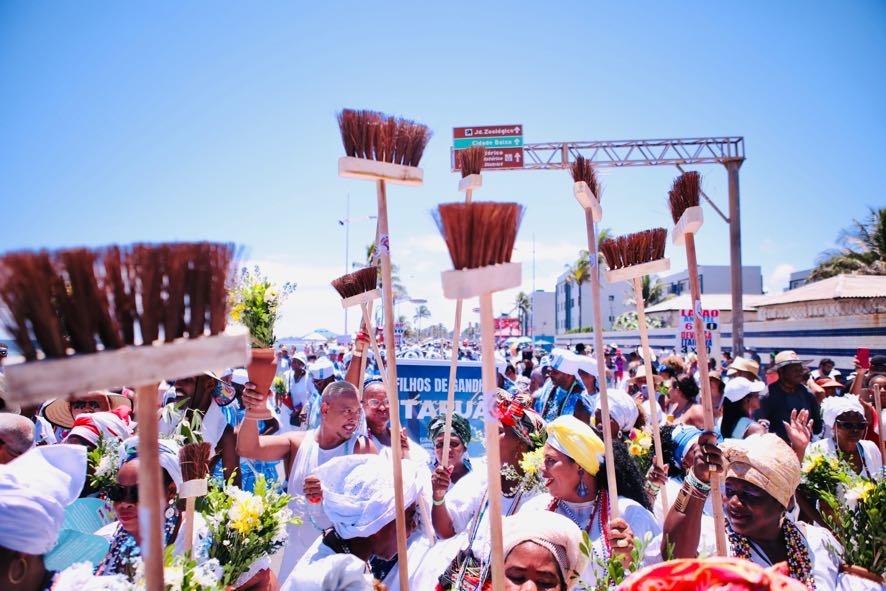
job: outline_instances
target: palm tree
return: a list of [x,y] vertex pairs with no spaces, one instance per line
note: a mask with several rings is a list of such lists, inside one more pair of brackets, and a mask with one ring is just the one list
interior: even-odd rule
[[569,279],[576,284],[578,293],[579,315],[578,324],[579,328],[583,326],[582,286],[582,285],[590,279],[591,268],[589,258],[589,254],[587,250],[580,250],[579,257],[569,270]]
[[[673,297],[673,294],[669,294],[665,292],[665,285],[656,277],[654,278],[649,275],[642,276],[642,295],[645,307],[649,307]],[[635,299],[632,295],[625,299],[626,305],[631,306],[636,305]]]
[[523,335],[529,334],[528,328],[529,314],[531,310],[531,301],[528,295],[525,292],[521,291],[515,296],[515,305],[514,307],[517,311],[520,321]]
[[841,231],[837,239],[838,249],[832,249],[821,253],[817,266],[808,277],[811,282],[845,273],[864,275],[886,275],[886,208],[869,208],[868,216],[861,221],[854,219],[850,227]]
[[422,319],[431,317],[430,311],[426,305],[422,304],[417,307],[415,311],[413,319],[416,323],[419,337],[421,337],[421,323]]

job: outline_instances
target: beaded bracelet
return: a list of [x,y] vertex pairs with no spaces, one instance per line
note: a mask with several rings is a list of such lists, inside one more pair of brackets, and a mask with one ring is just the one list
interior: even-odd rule
[[685,481],[689,484],[694,488],[705,495],[710,492],[711,488],[710,484],[705,483],[700,480],[696,477],[691,469],[686,472]]

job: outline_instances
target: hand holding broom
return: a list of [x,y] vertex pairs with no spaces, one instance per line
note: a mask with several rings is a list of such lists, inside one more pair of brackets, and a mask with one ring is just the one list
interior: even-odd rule
[[[701,181],[699,173],[693,171],[681,174],[674,182],[669,193],[669,206],[675,225],[673,236],[674,244],[685,244],[694,321],[694,326],[702,395],[702,403],[705,431],[714,432],[714,423],[709,374],[709,365],[702,311],[701,297],[694,235],[700,228],[703,222],[703,216],[700,204],[700,185]],[[721,476],[715,466],[711,466],[711,485],[712,505],[714,514],[717,551],[719,556],[726,556],[727,551],[722,498],[720,487]]]

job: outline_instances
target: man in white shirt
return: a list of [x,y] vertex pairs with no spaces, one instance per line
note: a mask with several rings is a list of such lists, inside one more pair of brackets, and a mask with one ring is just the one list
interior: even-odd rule
[[818,369],[812,371],[811,376],[814,381],[820,378],[830,378],[841,382],[842,375],[840,371],[835,369],[835,364],[833,360],[829,358],[824,358],[820,361]]

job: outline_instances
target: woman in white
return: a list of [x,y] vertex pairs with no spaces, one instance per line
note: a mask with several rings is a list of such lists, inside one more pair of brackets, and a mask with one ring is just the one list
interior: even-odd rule
[[728,555],[749,560],[763,566],[787,562],[790,577],[817,591],[835,590],[841,565],[839,544],[826,529],[789,519],[786,513],[801,477],[800,463],[794,450],[774,434],[755,435],[742,440],[731,440],[718,447],[713,434],[704,433],[696,444],[692,467],[665,520],[662,548],[672,543],[675,558],[690,558],[715,552],[715,547],[700,544],[704,540],[714,540],[713,531],[700,538],[702,507],[710,491],[710,465],[725,472],[724,504]]
[[760,408],[760,395],[766,387],[762,381],[752,381],[742,377],[732,377],[726,385],[724,393],[723,412],[720,430],[724,438],[742,439],[750,435],[766,433],[768,428],[752,419],[753,412]]
[[830,428],[830,436],[822,439],[810,445],[808,454],[816,453],[831,457],[843,457],[857,474],[868,479],[881,479],[883,474],[881,453],[874,442],[864,439],[868,424],[865,418],[864,409],[857,396],[848,394],[840,397],[827,397],[821,405],[824,425]]
[[[614,441],[614,452],[619,493],[617,501],[619,518],[612,518],[603,461],[604,443],[591,427],[572,416],[564,415],[549,423],[546,428],[548,437],[544,449],[544,462],[542,472],[549,492],[535,497],[522,508],[521,515],[527,519],[533,518],[526,513],[534,511],[552,511],[568,517],[581,529],[587,533],[591,541],[591,559],[581,575],[585,583],[592,584],[604,574],[598,563],[616,554],[625,564],[630,559],[635,537],[650,540],[659,534],[660,528],[653,515],[647,508],[648,502],[643,486],[643,478],[629,457],[627,450],[621,442]],[[657,549],[653,549],[653,555],[658,555]]]

